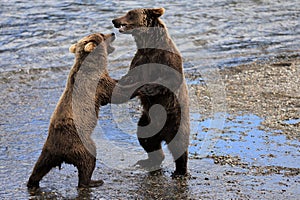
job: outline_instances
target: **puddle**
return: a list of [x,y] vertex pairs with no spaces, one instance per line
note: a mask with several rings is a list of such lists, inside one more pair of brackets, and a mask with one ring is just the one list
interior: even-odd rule
[[294,125],[298,124],[299,122],[300,124],[300,119],[291,119],[283,121],[285,124]]
[[[300,142],[296,140],[289,140],[283,135],[277,134],[281,131],[266,132],[260,129],[262,119],[254,115],[244,115],[240,116],[228,116],[223,130],[210,130],[210,119],[200,122],[201,129],[202,129],[192,141],[190,149],[191,154],[199,157],[199,152],[203,151],[202,146],[207,137],[212,138],[211,143],[214,143],[214,147],[210,149],[210,155],[225,155],[238,156],[242,162],[245,162],[251,165],[264,166],[277,166],[294,168],[298,168],[300,165]],[[216,137],[208,136],[210,134]]]

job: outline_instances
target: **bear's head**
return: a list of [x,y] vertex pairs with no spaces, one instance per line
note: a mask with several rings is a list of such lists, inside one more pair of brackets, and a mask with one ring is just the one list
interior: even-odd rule
[[133,29],[137,29],[145,27],[154,27],[163,26],[162,22],[158,19],[158,18],[164,14],[165,10],[164,8],[148,8],[150,9],[138,8],[140,9],[136,9],[128,11],[124,16],[117,18],[113,20],[112,21],[115,27],[119,29],[119,32],[123,33],[132,34]]
[[109,34],[95,33],[85,37],[80,40],[75,44],[71,45],[69,49],[70,52],[75,54],[76,56],[76,58],[82,59],[84,58],[95,49],[98,45],[102,45],[107,54],[109,54],[113,52],[115,48],[111,46],[111,44],[115,39],[115,34],[113,33]]
[[[68,87],[73,87],[72,97],[73,109],[74,110],[76,106],[77,112],[81,112],[80,108],[82,108],[82,102],[89,105],[91,109],[95,109],[95,111],[98,115],[99,105],[106,105],[110,100],[110,96],[115,85],[116,81],[111,78],[108,73],[107,68],[107,54],[114,52],[114,47],[111,46],[111,44],[115,39],[115,33],[107,34],[98,33],[94,33],[80,39],[76,44],[71,45],[69,49],[70,52],[75,54],[75,62],[69,74],[69,78]],[[82,116],[78,114],[77,117],[86,117],[86,114],[82,114]],[[93,118],[94,115],[90,117],[92,123],[94,123]],[[74,107],[75,103],[77,105]]]

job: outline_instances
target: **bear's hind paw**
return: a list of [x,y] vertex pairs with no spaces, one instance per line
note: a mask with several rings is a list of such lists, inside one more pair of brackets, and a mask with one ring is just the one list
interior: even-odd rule
[[27,188],[31,190],[35,190],[39,188],[39,182],[34,182],[30,180],[29,180],[27,184]]
[[190,174],[188,172],[184,171],[174,171],[171,176],[173,179],[189,178],[190,178]]
[[91,180],[88,185],[84,184],[80,183],[82,184],[79,184],[78,188],[81,189],[90,188],[102,186],[104,183],[104,181],[102,180]]
[[161,168],[161,161],[160,163],[156,163],[149,159],[144,159],[146,160],[139,160],[135,165],[135,166],[139,166],[144,169],[148,171],[153,171],[160,170]]
[[104,181],[102,180],[91,180],[89,184],[89,187],[98,187],[103,185],[104,183]]

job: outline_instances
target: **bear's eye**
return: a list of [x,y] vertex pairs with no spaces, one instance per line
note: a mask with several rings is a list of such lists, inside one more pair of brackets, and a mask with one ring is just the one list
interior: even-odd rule
[[89,42],[92,42],[97,45],[99,45],[99,44],[96,40],[92,40]]
[[130,20],[134,19],[135,13],[130,11],[128,14]]

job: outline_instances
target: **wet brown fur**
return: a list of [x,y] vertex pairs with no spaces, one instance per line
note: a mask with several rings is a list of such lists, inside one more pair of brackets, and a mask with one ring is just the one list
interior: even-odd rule
[[[54,167],[58,166],[60,167],[63,162],[76,166],[78,170],[79,181],[78,182],[78,187],[89,187],[98,186],[103,184],[102,180],[96,181],[92,181],[91,178],[96,162],[96,148],[94,143],[90,137],[97,123],[97,119],[100,105],[104,105],[110,102],[111,93],[116,83],[113,79],[110,78],[106,69],[106,63],[107,51],[111,51],[109,43],[112,41],[113,34],[109,34],[105,35],[101,34],[91,34],[70,47],[70,51],[75,52],[75,62],[69,74],[65,89],[59,101],[51,118],[47,139],[43,147],[41,155],[36,163],[27,185],[30,188],[38,188],[40,180]],[[86,52],[85,45],[91,41],[92,46],[88,50],[99,45],[100,50],[100,54],[96,55],[99,60],[99,64],[93,65],[101,68],[100,78],[95,79],[99,81],[95,92],[88,94],[89,97],[94,104],[94,110],[89,112],[93,112],[86,120],[84,116],[77,116],[73,109],[80,109],[84,110],[87,107],[86,102],[82,102],[76,106],[80,108],[74,108],[73,102],[74,92],[78,92],[75,87],[76,76],[79,76],[80,69],[84,61],[91,52]],[[86,128],[79,134],[78,129],[81,128]],[[84,145],[84,142],[89,145]]]
[[[147,76],[153,76],[164,81],[168,82],[169,88],[156,84],[145,84],[133,93],[132,98],[136,96],[140,98],[143,108],[143,112],[138,124],[138,128],[137,133],[140,144],[148,154],[149,159],[139,161],[138,164],[144,166],[159,166],[164,159],[164,155],[161,146],[162,141],[166,142],[175,160],[176,165],[176,169],[173,175],[183,175],[187,174],[187,169],[188,151],[190,127],[189,122],[189,113],[188,92],[184,77],[182,63],[182,58],[171,38],[165,25],[159,17],[165,12],[162,7],[157,9],[137,9],[129,11],[123,16],[112,21],[116,28],[120,28],[120,32],[130,34],[134,37],[137,47],[137,51],[131,63],[129,72],[119,81],[118,87],[124,92],[132,92],[136,87],[137,83],[149,78],[142,75],[138,77],[131,73],[136,67],[148,64],[147,68],[143,68],[143,73]],[[157,115],[151,118],[149,111],[151,107],[156,104],[162,105],[167,112],[167,118],[165,124],[160,124],[164,121]],[[144,127],[151,123],[156,123],[157,127],[162,126],[163,128],[155,135],[151,137],[145,138],[146,133]],[[166,66],[174,70],[167,70],[155,71],[156,69],[152,63],[160,64]],[[124,99],[120,94],[113,103],[121,103]],[[116,91],[116,96],[120,93]]]

